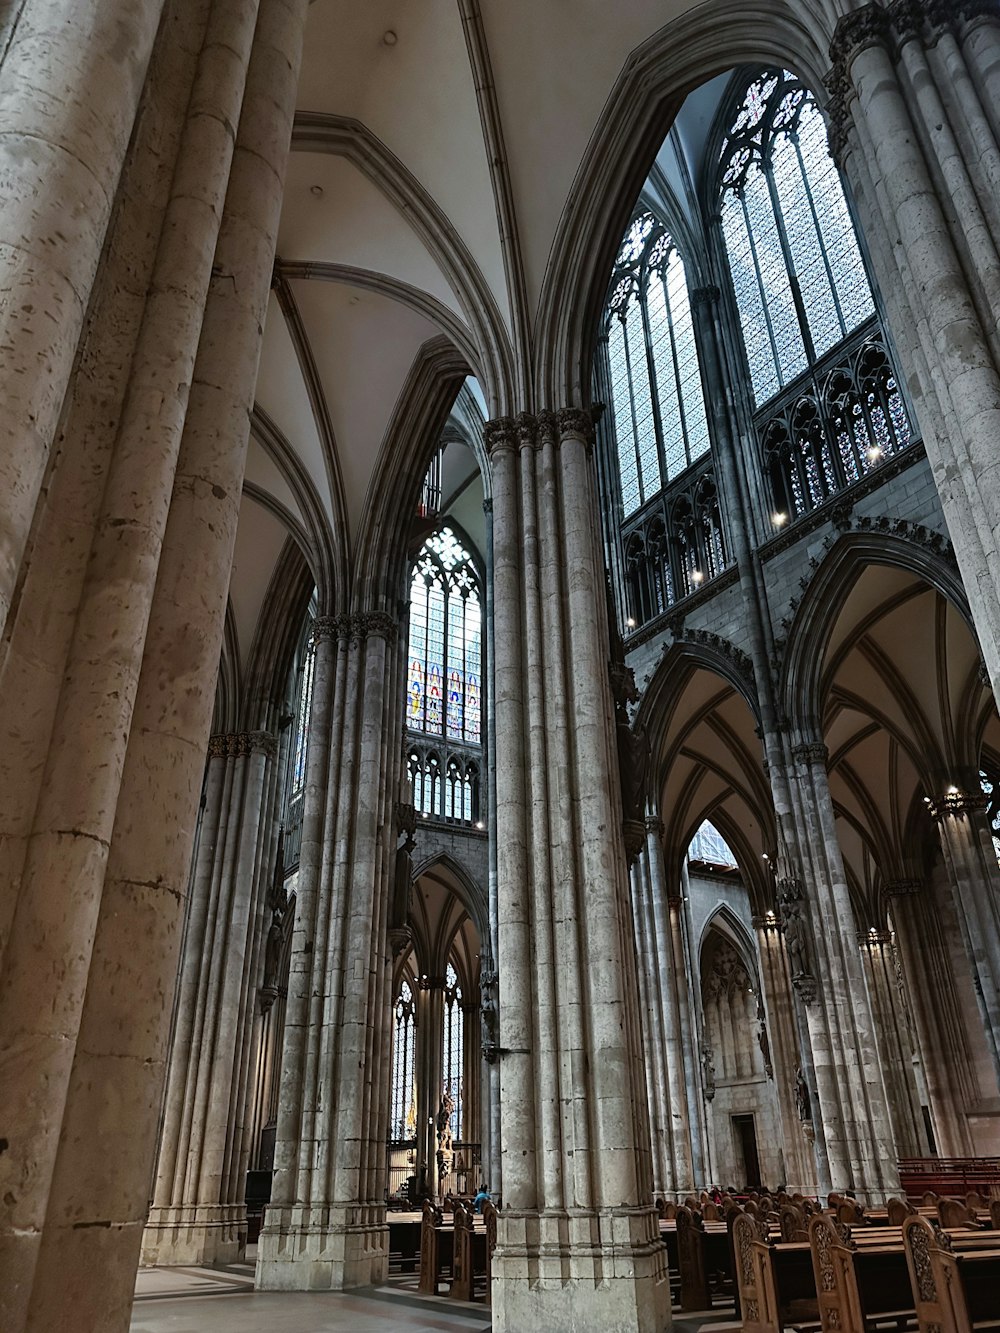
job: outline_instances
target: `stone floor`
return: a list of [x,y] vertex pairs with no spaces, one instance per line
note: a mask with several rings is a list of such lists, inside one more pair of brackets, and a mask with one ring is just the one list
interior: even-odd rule
[[403,1329],[410,1333],[482,1333],[490,1328],[489,1313],[483,1306],[423,1296],[415,1290],[416,1278],[393,1279],[384,1287],[349,1293],[269,1293],[253,1291],[253,1266],[248,1264],[219,1269],[196,1268],[142,1269],[138,1275],[130,1333],[386,1333]]
[[[387,1286],[349,1293],[266,1293],[253,1291],[253,1265],[249,1263],[219,1269],[184,1267],[139,1270],[130,1333],[400,1333],[490,1333],[489,1312],[481,1305],[424,1296],[416,1291],[416,1276],[391,1278]],[[674,1311],[674,1333],[737,1333],[741,1325],[732,1321],[731,1306],[704,1312]]]

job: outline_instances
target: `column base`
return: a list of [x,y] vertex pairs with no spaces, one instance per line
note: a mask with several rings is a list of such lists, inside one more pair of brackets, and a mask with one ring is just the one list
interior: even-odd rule
[[492,1264],[492,1304],[494,1333],[523,1333],[527,1329],[544,1328],[546,1333],[659,1333],[671,1327],[671,1311],[666,1249],[660,1238],[655,1208],[539,1213],[502,1212],[498,1219],[498,1241]]
[[144,1231],[140,1263],[144,1266],[169,1266],[184,1265],[211,1266],[238,1262],[244,1259],[247,1241],[247,1218],[245,1204],[231,1205],[194,1205],[152,1208]]
[[286,1291],[325,1290],[337,1291],[385,1283],[388,1272],[388,1230],[385,1205],[351,1205],[268,1207],[258,1244],[256,1287],[261,1290]]

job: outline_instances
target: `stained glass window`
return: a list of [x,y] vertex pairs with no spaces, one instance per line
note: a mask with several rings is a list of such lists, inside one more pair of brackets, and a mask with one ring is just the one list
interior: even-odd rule
[[987,799],[987,820],[989,824],[992,836],[993,848],[1000,864],[1000,781],[995,774],[988,773],[983,769],[979,774],[982,790]]
[[709,450],[709,433],[685,265],[668,230],[648,211],[634,217],[621,245],[612,281],[606,325],[612,413],[617,447],[623,518],[628,518]]
[[291,794],[293,798],[299,795],[304,789],[305,781],[308,732],[308,726],[312,700],[315,660],[315,649],[311,644],[305,655],[296,713],[296,728],[293,748]]
[[455,741],[481,743],[482,710],[482,611],[478,578],[470,555],[447,525],[426,542],[412,569],[406,719],[409,729],[439,735]]
[[829,154],[825,123],[810,91],[788,71],[767,71],[753,80],[733,121],[721,153],[721,225],[747,352],[755,402],[762,406],[875,314],[874,298],[837,168]]
[[443,1072],[444,1090],[450,1094],[454,1103],[450,1124],[454,1141],[461,1141],[462,1119],[463,1062],[464,1017],[462,1006],[462,991],[454,966],[449,961],[446,972],[444,1025],[443,1036]]
[[416,1006],[411,986],[403,979],[394,1009],[390,1138],[397,1142],[414,1139],[416,1135],[415,1026]]

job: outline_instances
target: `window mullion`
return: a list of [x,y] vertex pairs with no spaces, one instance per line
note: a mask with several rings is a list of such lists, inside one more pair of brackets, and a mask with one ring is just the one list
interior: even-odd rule
[[621,317],[623,349],[624,349],[632,424],[632,447],[635,459],[637,485],[640,505],[645,502],[639,442],[638,422],[635,399],[635,387],[631,353],[629,342],[627,318],[629,313],[629,302],[625,306]]
[[802,153],[798,132],[789,135],[794,148],[809,205],[821,256],[827,276],[836,311],[842,338],[846,337],[849,332],[843,310],[837,286],[829,259],[827,247],[820,225],[811,184]]
[[672,361],[685,461],[686,466],[691,464],[688,435],[675,326],[669,288],[666,279],[666,269],[661,270],[661,280],[664,296],[664,306],[666,311]]
[[[650,389],[650,397],[653,413],[653,419],[657,450],[660,490],[666,485],[667,477],[663,429],[660,404],[659,386],[654,359],[648,305],[648,294],[650,274],[647,270],[645,279],[640,285],[639,305],[641,310]],[[643,494],[644,501],[649,497]]]
[[817,359],[789,239],[774,177],[771,155],[773,140],[764,164],[764,173],[770,197],[789,282],[789,286],[801,328],[803,342],[810,364],[814,364]]
[[[744,190],[741,188],[738,195],[744,220],[744,224],[750,247],[760,299],[771,349],[777,379],[779,384],[784,387],[785,380],[776,336],[770,311],[769,296],[763,280],[758,249],[746,202]],[[747,363],[752,377],[753,369],[749,364],[749,357],[747,353]]]

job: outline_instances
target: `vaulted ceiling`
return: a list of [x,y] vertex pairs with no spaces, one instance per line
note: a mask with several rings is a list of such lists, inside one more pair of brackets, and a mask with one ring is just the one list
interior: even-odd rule
[[[816,74],[841,0],[769,0],[759,11],[733,0],[616,0],[347,0],[312,0],[272,291],[267,317],[233,595],[240,650],[246,655],[282,545],[291,541],[302,551],[329,611],[348,597],[392,441],[413,426],[413,451],[429,449],[417,403],[420,367],[432,352],[452,359],[456,388],[464,372],[473,376],[482,420],[501,412],[562,404],[538,401],[541,363],[559,302],[592,302],[631,205],[687,92],[738,63],[796,49]],[[711,117],[711,96],[693,98],[683,152],[696,152]],[[582,272],[574,256],[596,255],[591,273]]]

